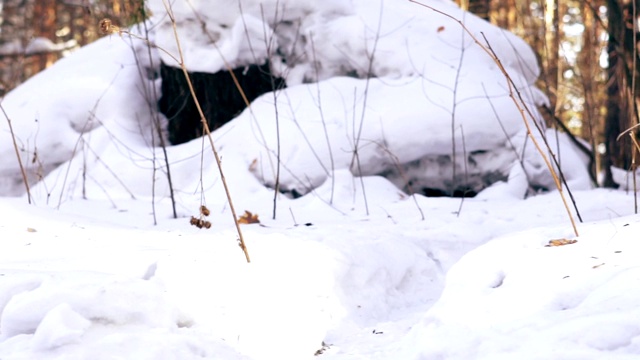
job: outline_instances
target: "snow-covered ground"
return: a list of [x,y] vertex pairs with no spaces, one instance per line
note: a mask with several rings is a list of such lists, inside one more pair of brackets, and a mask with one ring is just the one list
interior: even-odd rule
[[[508,86],[493,62],[462,32],[457,23],[430,10],[398,0],[372,6],[363,0],[350,2],[280,1],[219,3],[230,9],[224,17],[208,2],[193,2],[201,17],[194,17],[190,6],[174,2],[179,33],[184,32],[185,63],[192,71],[218,71],[223,63],[198,33],[203,19],[219,41],[220,51],[238,66],[251,59],[276,56],[257,42],[272,30],[277,43],[292,50],[273,53],[298,59],[286,70],[289,89],[258,98],[248,110],[213,134],[236,211],[257,214],[261,223],[240,225],[251,261],[246,263],[209,144],[200,139],[167,148],[178,218],[174,220],[163,154],[151,127],[156,113],[147,101],[160,82],[153,75],[163,51],[148,52],[145,42],[114,34],[80,50],[8,94],[1,102],[12,123],[31,183],[32,206],[22,194],[19,169],[5,119],[0,116],[0,190],[0,250],[0,360],[29,359],[349,359],[629,359],[640,357],[640,321],[638,280],[640,216],[634,215],[633,193],[591,188],[581,155],[560,135],[558,152],[582,218],[576,237],[557,190],[524,197],[531,187],[551,187],[552,180],[524,133],[522,118],[508,95]],[[544,99],[533,85],[538,72],[533,55],[524,43],[441,0],[428,3],[465,21],[473,32],[485,34],[531,105]],[[429,198],[402,192],[408,177],[420,187],[454,178],[444,159],[456,150],[459,176],[498,172],[504,176],[474,198]],[[154,41],[170,52],[174,50],[162,2],[152,0]],[[278,151],[281,159],[280,186],[305,195],[295,199],[273,193]],[[366,54],[376,48],[372,79],[343,77],[369,66]],[[191,215],[199,218],[202,203],[209,209],[210,230],[190,226]],[[292,33],[318,36],[314,42],[292,44]],[[351,165],[357,147],[361,167]],[[277,14],[269,21],[259,14]],[[546,246],[553,240],[567,245]]]

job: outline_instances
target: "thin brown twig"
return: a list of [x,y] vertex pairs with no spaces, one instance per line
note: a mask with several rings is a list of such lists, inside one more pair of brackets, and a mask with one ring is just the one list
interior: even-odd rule
[[32,201],[31,198],[31,194],[29,185],[27,175],[22,162],[18,146],[16,140],[15,134],[13,130],[12,123],[1,102],[0,103],[0,109],[4,115],[7,121],[13,144],[19,166],[23,180],[26,189],[28,201],[30,205]]

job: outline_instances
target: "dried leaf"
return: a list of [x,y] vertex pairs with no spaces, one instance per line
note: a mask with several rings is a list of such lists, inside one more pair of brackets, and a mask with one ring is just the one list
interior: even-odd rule
[[253,172],[254,171],[257,169],[258,163],[257,157],[256,159],[253,159],[253,160],[249,166],[249,171]]
[[552,247],[563,246],[572,244],[577,243],[577,240],[573,239],[569,239],[561,238],[563,239],[559,239],[549,240],[549,243],[544,247]]
[[33,232],[31,233],[36,232],[38,231],[34,228],[28,227],[27,230],[27,232]]
[[246,210],[245,210],[244,214],[238,219],[238,223],[243,224],[249,224],[260,223],[259,219],[257,214],[254,214]]
[[439,33],[445,30],[445,27],[444,26],[440,26],[437,28],[437,32]]

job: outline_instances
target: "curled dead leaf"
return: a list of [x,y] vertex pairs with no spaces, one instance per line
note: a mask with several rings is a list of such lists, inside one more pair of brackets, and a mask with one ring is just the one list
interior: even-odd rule
[[243,224],[251,224],[260,223],[259,219],[257,214],[254,214],[249,211],[245,210],[244,214],[238,219],[238,223]]
[[559,239],[549,240],[549,243],[544,247],[555,247],[568,245],[572,244],[577,243],[577,240],[573,239],[567,239],[561,238],[563,239]]
[[249,166],[249,171],[253,172],[254,171],[257,169],[258,163],[258,158],[254,159],[253,160]]

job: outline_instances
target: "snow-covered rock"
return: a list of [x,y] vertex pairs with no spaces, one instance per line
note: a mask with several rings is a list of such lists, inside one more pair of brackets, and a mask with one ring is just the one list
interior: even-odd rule
[[[553,181],[539,153],[526,138],[525,122],[542,122],[535,106],[546,99],[534,84],[539,72],[533,50],[520,39],[444,1],[433,1],[428,4],[461,20],[476,37],[487,40],[525,99],[517,107],[510,95],[510,85],[495,62],[456,21],[430,9],[398,0],[372,7],[369,2],[360,0],[351,2],[311,2],[265,1],[172,3],[187,68],[192,71],[218,71],[225,67],[223,59],[236,67],[269,59],[290,87],[255,99],[251,107],[213,134],[224,158],[243,162],[260,183],[299,195],[309,193],[344,168],[359,176],[382,175],[405,191],[427,192],[432,189],[448,194],[480,191],[495,182],[515,180],[513,165],[522,166],[528,186],[516,185],[511,189],[553,188]],[[148,49],[144,41],[112,35],[78,51],[7,95],[2,104],[13,123],[17,143],[31,183],[51,175],[33,190],[37,198],[62,200],[65,196],[108,196],[114,192],[169,196],[164,155],[154,138],[153,119],[164,119],[154,107],[159,81],[153,76],[160,59],[172,65],[179,56],[171,24],[161,1],[150,1],[156,23],[150,37],[162,50]],[[215,175],[215,166],[208,153],[201,164],[199,156],[181,159],[185,147],[193,155],[202,151],[201,139],[166,150],[170,162],[175,167],[173,188],[183,190],[198,187],[198,177],[189,176],[196,167]],[[23,192],[20,173],[11,140],[0,141],[2,190],[10,195]],[[562,165],[569,182],[578,189],[590,187],[575,150],[561,137]],[[215,176],[204,180],[210,188],[221,185]],[[528,106],[533,116],[522,117],[519,107]],[[10,140],[5,121],[0,123],[6,139]]]

